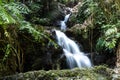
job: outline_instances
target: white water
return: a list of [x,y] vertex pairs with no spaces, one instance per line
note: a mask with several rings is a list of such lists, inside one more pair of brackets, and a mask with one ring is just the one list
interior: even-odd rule
[[64,22],[67,22],[71,14],[72,13],[68,14],[67,14],[64,19]]
[[61,28],[61,30],[66,31],[66,27],[67,27],[65,22],[63,21],[60,22]]
[[79,67],[79,68],[84,67],[91,67],[92,66],[90,61],[88,57],[82,52],[80,50],[77,44],[72,40],[66,36],[63,32],[56,30],[55,31],[58,43],[63,49],[65,55],[67,59],[67,63],[70,68]]
[[72,13],[68,14],[67,14],[64,19],[65,20],[61,21],[60,20],[61,30],[66,31],[66,26],[67,28],[66,23],[68,20],[71,14]]

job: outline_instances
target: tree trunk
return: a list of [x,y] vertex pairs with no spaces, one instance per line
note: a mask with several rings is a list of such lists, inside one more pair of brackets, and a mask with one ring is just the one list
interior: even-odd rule
[[120,67],[120,41],[117,48],[116,56],[117,58],[116,65],[118,67]]

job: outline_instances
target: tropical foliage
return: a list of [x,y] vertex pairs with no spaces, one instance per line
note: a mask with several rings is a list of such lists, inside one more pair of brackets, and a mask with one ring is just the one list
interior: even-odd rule
[[100,32],[101,33],[97,36],[101,36],[98,39],[96,46],[97,51],[98,50],[104,49],[108,50],[106,49],[111,49],[115,48],[120,37],[120,32],[119,27],[120,29],[119,23],[120,25],[119,16],[120,13],[119,8],[119,2],[115,1],[117,2],[115,2],[111,0],[107,0],[103,1],[104,0],[99,1],[89,0],[84,0],[82,6],[82,8],[81,6],[79,10],[78,21],[76,22],[82,23],[90,16],[92,16],[92,26],[94,27],[93,29],[97,28]]
[[119,31],[120,26],[119,23],[120,25],[119,16],[118,18],[120,11],[118,9],[117,5],[120,3],[116,3],[110,0],[107,1],[109,2],[105,2],[103,1],[99,2],[99,5],[97,6],[101,7],[101,9],[103,13],[105,16],[105,21],[103,19],[104,23],[106,21],[106,23],[101,25],[101,28],[103,33],[100,34],[102,34],[98,41],[98,44],[96,44],[100,46],[103,47],[105,46],[107,49],[114,49],[112,48],[116,47],[118,40],[120,37],[120,29]]
[[[1,0],[0,5],[0,52],[2,56],[1,55],[0,62],[0,70],[4,72],[6,72],[6,74],[0,74],[3,75],[14,73],[17,71],[18,72],[22,72],[23,70],[24,64],[23,66],[24,62],[24,57],[23,46],[21,46],[21,41],[19,36],[21,35],[25,37],[20,37],[23,38],[27,38],[27,39],[32,41],[33,42],[38,42],[44,44],[43,38],[45,38],[51,42],[54,43],[47,35],[42,28],[32,27],[34,26],[36,26],[29,23],[29,22],[25,20],[25,15],[29,14],[30,12],[31,14],[31,10],[24,4],[20,2],[9,1],[9,2],[6,1],[2,2]],[[31,36],[31,39],[28,38],[26,34],[30,34],[28,35]]]
[[[35,55],[39,57],[39,56],[47,54],[49,55],[48,50],[49,48],[52,54],[56,51],[51,51],[52,48],[53,50],[58,48],[58,45],[54,42],[50,32],[51,26],[53,26],[53,22],[54,22],[58,19],[62,20],[66,14],[61,11],[67,6],[72,7],[76,5],[79,1],[83,3],[79,6],[78,13],[74,16],[73,20],[74,21],[70,23],[76,24],[78,23],[85,26],[85,30],[83,30],[83,34],[85,34],[85,38],[90,42],[91,48],[92,46],[91,52],[94,51],[100,53],[107,51],[110,53],[116,53],[116,51],[119,55],[120,33],[120,0],[69,0],[0,0],[0,75],[2,75],[13,74],[17,72],[21,72],[35,69],[33,68],[34,69],[23,70],[26,68],[25,64],[33,67],[36,66],[38,67],[38,65],[41,66],[42,62],[40,65],[36,63],[34,64],[29,63],[27,64],[27,60],[25,60],[26,58],[34,63],[33,58],[37,60],[35,61],[38,62],[43,59],[36,59],[36,57],[30,57],[30,55]],[[48,27],[48,30],[44,30],[47,29]],[[80,33],[80,31],[77,32]],[[45,48],[45,50],[42,49]],[[43,69],[43,67],[40,68]],[[117,50],[116,49],[118,46]]]

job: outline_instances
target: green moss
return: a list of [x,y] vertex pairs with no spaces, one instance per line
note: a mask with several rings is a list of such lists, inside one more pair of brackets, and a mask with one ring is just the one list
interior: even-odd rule
[[[96,66],[92,68],[84,68],[80,69],[76,68],[71,70],[51,70],[47,71],[41,70],[37,71],[33,71],[19,74],[18,76],[17,74],[17,78],[19,78],[19,80],[35,80],[33,79],[40,80],[49,80],[47,79],[52,80],[68,80],[72,79],[76,80],[80,79],[81,80],[111,80],[112,78],[112,70],[104,66]],[[7,77],[5,77],[9,79],[10,78],[14,78],[15,76],[16,75]]]

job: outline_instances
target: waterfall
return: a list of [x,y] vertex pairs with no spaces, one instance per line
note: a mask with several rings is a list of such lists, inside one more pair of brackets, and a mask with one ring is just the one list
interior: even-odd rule
[[[91,67],[92,65],[90,60],[84,53],[80,51],[79,46],[74,42],[76,41],[74,41],[69,38],[62,32],[58,30],[54,30],[54,31],[56,35],[56,38],[59,46],[60,45],[63,49],[64,55],[66,56],[66,60],[69,67],[69,68],[73,69],[71,68],[78,67],[80,68],[85,67]],[[66,31],[67,24],[66,26],[66,24],[71,14],[71,10],[70,9],[70,13],[65,16],[64,19],[65,20],[60,21],[60,24],[61,30]]]
[[72,13],[70,13],[66,15],[64,19],[64,22],[67,22],[71,14]]
[[63,21],[60,21],[60,24],[61,30],[66,31],[66,26],[67,28],[66,23],[68,20],[71,14],[72,13],[70,13],[66,15]]
[[63,21],[60,22],[61,28],[61,30],[66,31],[66,27],[67,27],[65,22]]
[[70,67],[68,68],[80,67],[78,68],[85,67],[91,67],[92,66],[90,61],[88,57],[82,52],[80,50],[78,46],[74,41],[69,38],[62,32],[58,30],[55,30],[56,37],[59,45],[63,48],[63,51],[66,57],[68,66]]

